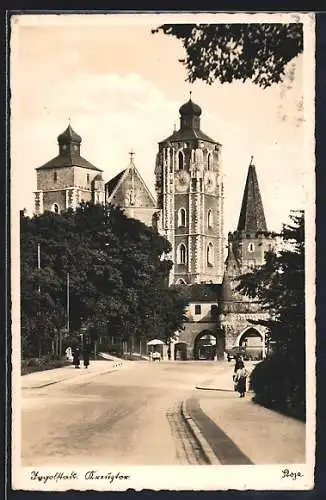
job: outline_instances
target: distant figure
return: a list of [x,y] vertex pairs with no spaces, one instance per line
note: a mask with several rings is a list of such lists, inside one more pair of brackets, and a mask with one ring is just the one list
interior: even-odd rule
[[168,360],[171,360],[171,351],[170,346],[167,351]]
[[71,360],[73,356],[72,354],[72,350],[71,347],[67,347],[66,351],[65,349],[66,358],[67,360]]
[[234,373],[236,373],[239,368],[242,362],[243,365],[243,361],[240,355],[236,357],[235,362]]
[[152,356],[152,358],[154,362],[157,361],[161,361],[161,354],[159,352],[155,351]]
[[83,351],[83,363],[85,368],[87,369],[89,365],[90,361],[90,355],[88,346],[85,346],[84,350]]
[[80,368],[80,352],[79,348],[75,348],[73,351],[73,363],[75,366],[75,368]]
[[244,397],[246,392],[246,386],[248,373],[246,369],[242,360],[240,360],[238,364],[238,368],[235,374],[234,380],[236,384],[236,390],[240,393],[240,397]]

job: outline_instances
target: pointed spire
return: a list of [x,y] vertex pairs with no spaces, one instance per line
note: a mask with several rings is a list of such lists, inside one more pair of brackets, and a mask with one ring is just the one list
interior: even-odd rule
[[223,302],[229,302],[233,300],[233,295],[232,290],[227,272],[224,272],[222,284],[221,293],[221,299],[219,299]]
[[255,166],[253,162],[253,155],[250,161],[243,198],[237,231],[243,231],[247,233],[267,232],[266,222],[259,186]]

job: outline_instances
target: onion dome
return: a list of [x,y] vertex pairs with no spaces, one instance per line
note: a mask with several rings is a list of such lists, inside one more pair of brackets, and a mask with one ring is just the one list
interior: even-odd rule
[[63,133],[58,136],[58,141],[59,145],[64,144],[76,143],[80,144],[82,142],[82,138],[73,130],[70,124],[69,124],[67,128]]
[[179,112],[181,116],[200,116],[202,112],[202,109],[190,99],[192,98],[190,97],[189,101],[184,104],[179,108]]

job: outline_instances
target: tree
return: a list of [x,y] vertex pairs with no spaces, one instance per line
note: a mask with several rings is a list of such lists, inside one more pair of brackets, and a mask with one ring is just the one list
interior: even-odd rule
[[[108,334],[127,342],[133,351],[135,338],[147,338],[157,332],[164,336],[167,330],[182,322],[184,309],[181,303],[175,300],[166,286],[166,277],[172,263],[164,259],[164,255],[170,251],[170,242],[139,221],[127,218],[118,207],[82,203],[76,210],[60,214],[47,213],[33,218],[21,217],[21,291],[23,344],[26,352],[49,350],[56,333],[67,325],[67,277],[69,272],[69,330],[77,332],[85,325],[94,340],[98,335]],[[37,262],[37,245],[41,247],[41,267]],[[169,308],[173,306],[175,317],[169,318]]]
[[304,211],[290,215],[291,223],[283,226],[281,235],[283,242],[283,248],[278,252],[272,250],[266,253],[264,264],[256,269],[240,277],[240,281],[237,287],[238,291],[252,298],[257,299],[270,314],[272,319],[265,321],[255,321],[268,327],[271,339],[276,342],[279,351],[292,357],[297,361],[304,362],[305,344],[305,273],[304,260],[305,256],[304,245]]
[[255,393],[255,399],[263,405],[281,410],[301,419],[305,419],[305,388],[306,384],[305,373],[305,296],[304,247],[304,211],[291,214],[291,223],[284,226],[282,231],[283,247],[280,251],[270,251],[266,253],[266,263],[259,268],[240,277],[238,290],[250,297],[258,299],[271,316],[269,321],[251,321],[252,323],[261,324],[268,328],[270,338],[275,344],[271,355],[256,366],[251,375],[251,386]]
[[186,68],[188,74],[187,80],[192,83],[199,79],[211,84],[217,80],[221,83],[231,82],[235,79],[244,81],[249,80],[262,87],[266,88],[283,80],[287,64],[303,51],[303,27],[301,23],[253,23],[249,24],[177,24],[173,25],[165,24],[152,31],[152,33],[162,32],[181,40],[186,51],[186,58],[180,60]]

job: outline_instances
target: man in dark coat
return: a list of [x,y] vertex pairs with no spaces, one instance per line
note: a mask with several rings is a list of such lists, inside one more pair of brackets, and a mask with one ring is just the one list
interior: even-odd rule
[[90,362],[90,358],[89,347],[86,345],[83,352],[83,359],[84,367],[87,368],[88,368]]
[[73,363],[75,366],[75,368],[80,368],[80,352],[78,347],[77,347],[73,349]]

